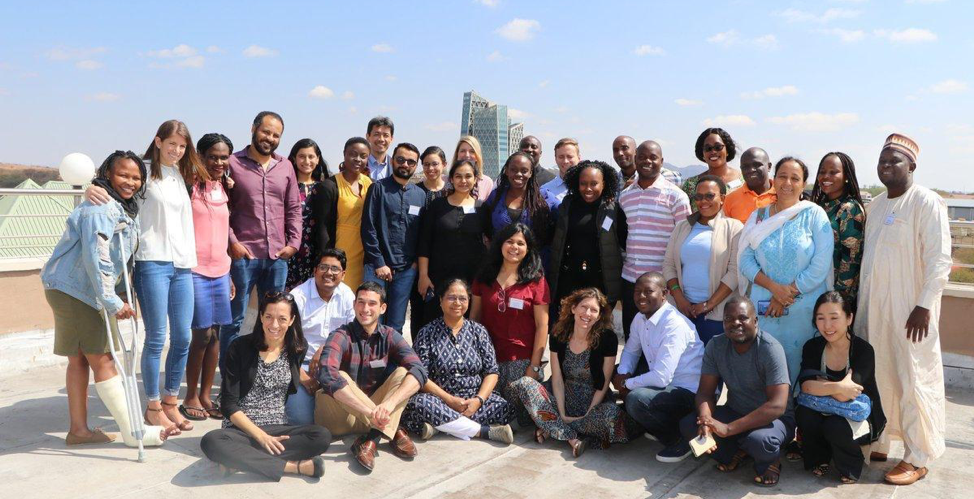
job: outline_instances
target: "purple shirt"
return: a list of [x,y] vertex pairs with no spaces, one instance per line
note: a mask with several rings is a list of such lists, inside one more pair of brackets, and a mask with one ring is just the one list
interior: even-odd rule
[[302,224],[302,210],[296,177],[291,162],[280,155],[273,154],[271,164],[267,170],[247,155],[248,147],[230,156],[230,172],[234,185],[229,194],[230,222],[229,240],[231,244],[238,242],[245,246],[258,259],[275,259],[274,255],[287,245],[300,250]]

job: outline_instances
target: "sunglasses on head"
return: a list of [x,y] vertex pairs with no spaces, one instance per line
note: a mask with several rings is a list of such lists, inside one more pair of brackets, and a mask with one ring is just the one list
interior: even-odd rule
[[293,295],[287,292],[281,291],[270,291],[264,294],[264,298],[268,301],[282,299],[293,303],[294,301]]

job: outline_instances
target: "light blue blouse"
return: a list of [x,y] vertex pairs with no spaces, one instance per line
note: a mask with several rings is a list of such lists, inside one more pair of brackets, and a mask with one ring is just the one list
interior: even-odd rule
[[684,241],[680,251],[682,271],[683,293],[691,303],[702,303],[709,298],[711,250],[713,233],[713,228],[706,224],[695,223]]

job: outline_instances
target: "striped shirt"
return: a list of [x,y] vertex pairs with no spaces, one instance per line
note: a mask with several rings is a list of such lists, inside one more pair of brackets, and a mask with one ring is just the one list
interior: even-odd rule
[[654,271],[661,272],[668,241],[678,221],[685,219],[690,213],[688,197],[680,188],[669,181],[664,176],[659,176],[653,185],[645,189],[641,188],[637,181],[624,190],[620,196],[619,203],[625,214],[628,228],[628,236],[626,242],[626,253],[622,277],[632,283],[645,272]]

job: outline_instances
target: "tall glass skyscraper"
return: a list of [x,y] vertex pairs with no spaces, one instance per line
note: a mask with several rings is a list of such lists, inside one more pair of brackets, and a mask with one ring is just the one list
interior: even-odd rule
[[508,114],[507,106],[493,103],[472,91],[464,93],[461,123],[461,135],[471,135],[477,138],[483,148],[484,173],[492,178],[496,177],[511,151],[515,150],[523,135],[523,123],[512,124]]

